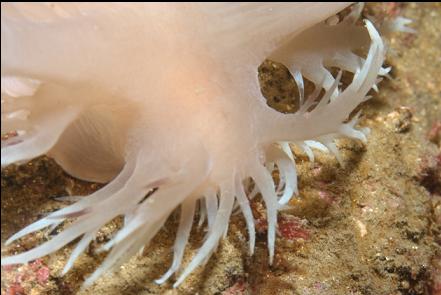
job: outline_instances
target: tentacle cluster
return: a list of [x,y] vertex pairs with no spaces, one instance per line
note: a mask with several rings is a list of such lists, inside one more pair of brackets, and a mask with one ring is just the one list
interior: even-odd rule
[[[356,128],[361,112],[361,110],[346,123],[341,123],[358,104],[370,98],[366,94],[371,89],[377,90],[377,75],[386,75],[390,69],[381,67],[384,58],[385,50],[381,37],[370,22],[366,21],[366,31],[372,41],[370,47],[368,55],[366,60],[348,51],[348,47],[325,48],[328,52],[324,54],[320,48],[308,51],[309,55],[318,55],[312,59],[316,62],[301,64],[304,71],[300,71],[296,59],[305,60],[301,55],[302,51],[298,51],[292,56],[286,57],[285,63],[291,64],[290,69],[299,90],[299,109],[292,117],[285,115],[290,120],[296,123],[313,118],[317,121],[327,122],[322,131],[318,125],[316,129],[317,135],[310,135],[309,140],[287,141],[278,141],[278,147],[271,148],[277,150],[278,157],[267,157],[270,162],[267,166],[270,171],[274,171],[276,165],[281,178],[278,189],[284,188],[283,196],[280,201],[282,206],[290,198],[284,198],[293,193],[298,195],[295,164],[295,158],[289,146],[294,144],[307,155],[310,161],[314,161],[314,149],[327,153],[331,152],[342,166],[343,160],[334,141],[340,137],[347,137],[357,139],[366,143],[370,128]],[[339,23],[323,24],[313,30],[317,32],[327,26],[326,30],[337,31],[341,30],[340,26],[347,23],[354,25],[354,29],[359,30],[354,24],[359,17],[362,6],[357,4],[350,14]],[[344,91],[339,88],[343,70],[354,73],[353,81]],[[303,74],[315,84],[315,89],[305,100]],[[341,69],[335,78],[330,74],[329,67],[337,67]],[[337,117],[334,123],[320,119],[324,117]],[[294,135],[289,135],[291,131],[287,129],[282,138],[297,137]],[[360,40],[356,40],[349,48],[361,45]],[[281,57],[281,51],[275,54],[276,59]],[[317,57],[322,54],[325,58],[321,59]],[[325,93],[319,96],[323,88]],[[314,75],[307,74],[314,71]],[[282,125],[287,126],[284,121]]]
[[[233,173],[231,179],[216,186],[206,185],[205,182],[211,170],[208,157],[201,160],[199,152],[198,160],[190,159],[184,174],[177,172],[173,173],[151,163],[154,173],[151,177],[146,177],[140,168],[144,162],[140,154],[126,165],[119,175],[105,187],[67,207],[50,214],[13,235],[5,244],[9,244],[24,236],[45,228],[53,229],[68,219],[74,218],[75,221],[54,238],[31,250],[20,254],[2,259],[2,264],[25,263],[53,252],[81,236],[62,272],[64,275],[73,265],[78,256],[85,250],[100,228],[120,214],[124,216],[124,227],[108,242],[101,247],[100,251],[110,251],[105,261],[84,283],[88,286],[109,269],[115,268],[123,263],[152,239],[161,228],[172,211],[180,204],[181,209],[179,226],[177,232],[172,265],[166,273],[155,282],[163,283],[179,269],[190,233],[198,201],[201,205],[200,210],[206,212],[208,223],[206,240],[196,255],[177,280],[175,286],[179,285],[197,266],[206,262],[227,230],[230,217],[235,200],[240,207],[245,218],[249,234],[249,251],[253,255],[255,240],[254,220],[243,180],[245,176]],[[249,173],[261,191],[268,208],[270,246],[271,260],[274,254],[274,248],[277,206],[273,180],[271,175],[263,165],[255,163]]]

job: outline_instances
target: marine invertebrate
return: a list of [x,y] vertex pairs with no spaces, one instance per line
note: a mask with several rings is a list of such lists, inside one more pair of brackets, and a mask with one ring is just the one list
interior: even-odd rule
[[[235,201],[243,212],[249,232],[249,250],[253,253],[255,237],[254,222],[248,199],[256,193],[246,194],[243,182],[253,179],[265,202],[267,212],[269,258],[273,261],[278,209],[298,193],[295,161],[288,143],[297,144],[313,160],[312,147],[330,151],[341,161],[334,139],[343,136],[365,141],[367,129],[355,129],[358,116],[345,123],[350,113],[365,99],[370,89],[376,87],[377,77],[388,72],[382,67],[385,51],[382,39],[368,20],[365,27],[355,25],[358,9],[340,21],[323,21],[344,8],[346,4],[288,4],[112,4],[9,4],[2,9],[2,133],[15,130],[18,135],[2,142],[2,166],[26,160],[45,153],[53,157],[68,173],[83,179],[109,183],[100,190],[30,225],[11,237],[8,243],[43,228],[57,226],[67,219],[76,218],[72,224],[52,239],[29,251],[2,259],[2,264],[24,263],[49,254],[81,236],[65,268],[66,273],[104,224],[122,214],[126,220],[124,226],[102,249],[111,251],[104,262],[86,281],[87,286],[107,270],[120,264],[133,255],[157,233],[173,210],[180,206],[180,222],[175,243],[173,263],[169,270],[158,282],[163,282],[179,269],[198,203],[208,222],[207,239],[176,281],[176,287],[199,265],[208,259],[227,230]],[[268,107],[260,92],[256,68],[267,57],[286,64],[292,72],[299,89],[300,110],[293,114],[281,114]],[[354,73],[353,82],[343,90],[338,89],[341,73],[332,77],[328,67],[336,67]],[[317,89],[305,99],[303,76],[315,83]],[[277,167],[282,177],[276,188],[270,172]],[[353,49],[368,47],[366,59],[354,54]]]

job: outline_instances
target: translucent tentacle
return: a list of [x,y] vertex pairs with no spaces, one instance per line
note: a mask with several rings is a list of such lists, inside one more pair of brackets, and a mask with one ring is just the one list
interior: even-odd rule
[[321,151],[326,153],[329,152],[328,148],[321,143],[315,140],[305,140],[304,143],[311,148],[317,149]]
[[231,183],[220,185],[220,194],[221,192],[220,200],[219,209],[217,213],[213,228],[208,237],[193,259],[191,261],[187,267],[186,267],[173,286],[176,287],[181,284],[186,277],[199,265],[208,257],[209,257],[216,247],[219,241],[224,233],[229,221],[230,216],[233,208],[234,200],[234,185],[232,180]]
[[50,214],[46,217],[37,221],[37,222],[31,224],[21,230],[9,238],[5,243],[7,245],[22,237],[51,225],[59,225],[66,218],[76,212],[81,212],[86,208],[107,198],[120,190],[132,174],[135,166],[135,161],[131,161],[125,165],[120,174],[110,183],[89,196],[81,198],[78,202]]
[[309,159],[309,161],[314,162],[315,160],[314,154],[310,147],[306,144],[304,142],[300,142],[302,143],[299,143],[299,145],[302,149],[307,155]]
[[274,257],[275,235],[277,222],[277,210],[278,206],[277,201],[277,197],[275,191],[274,183],[271,175],[264,166],[256,165],[250,173],[261,193],[266,205],[268,228],[268,239],[269,261],[271,265]]
[[180,220],[175,243],[174,248],[174,254],[173,261],[171,266],[165,274],[160,278],[154,281],[158,284],[161,284],[166,281],[169,277],[179,269],[183,256],[185,247],[188,241],[192,225],[195,212],[195,201],[190,199],[183,202],[181,206],[181,213]]
[[218,204],[217,193],[214,189],[210,188],[206,191],[205,196],[206,209],[208,218],[208,232],[210,232],[213,226],[217,210],[218,210]]
[[299,104],[302,105],[304,101],[304,84],[303,77],[300,70],[295,70],[293,73],[293,77],[295,81],[298,88],[299,96]]
[[93,284],[96,280],[112,267],[115,269],[120,265],[127,261],[127,259],[134,255],[142,246],[150,241],[158,232],[163,226],[167,218],[163,216],[163,218],[156,222],[152,224],[148,223],[143,227],[134,232],[130,237],[126,239],[124,243],[120,243],[114,247],[102,264],[86,279],[82,287],[86,288]]
[[205,201],[202,197],[199,201],[199,220],[197,224],[199,228],[200,227],[201,227],[207,217],[207,213],[206,208]]
[[245,219],[247,226],[249,237],[249,251],[250,255],[253,255],[254,251],[255,241],[255,230],[254,219],[250,206],[248,199],[246,196],[243,186],[240,179],[237,176],[236,179],[235,187],[236,193],[236,197],[237,199]]
[[[279,205],[283,205],[287,203],[291,198],[294,194],[298,194],[297,178],[297,174],[294,159],[289,157],[286,153],[286,151],[273,146],[268,150],[267,157],[267,161],[274,161],[277,165],[279,169],[280,174],[280,178],[283,179],[284,186],[284,191],[282,195],[279,200]],[[291,153],[292,154],[291,150],[289,150]]]
[[61,274],[63,275],[67,273],[72,267],[77,258],[81,255],[88,246],[95,236],[99,228],[96,228],[96,229],[89,232],[85,234],[84,235],[71,254],[68,261],[63,269],[62,273]]
[[[317,65],[318,66],[305,68],[301,71],[306,78],[314,83],[316,87],[321,86],[326,90],[329,90],[332,86],[333,85],[335,80],[331,73],[321,64]],[[336,87],[332,93],[334,97],[338,95],[338,90]]]
[[329,151],[333,154],[341,166],[344,166],[344,163],[339,151],[335,143],[334,142],[334,138],[331,136],[326,136],[321,138],[322,143],[326,146]]

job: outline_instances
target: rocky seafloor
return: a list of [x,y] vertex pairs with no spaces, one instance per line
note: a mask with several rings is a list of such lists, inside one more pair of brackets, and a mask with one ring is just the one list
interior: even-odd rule
[[[96,254],[95,249],[110,238],[112,234],[121,224],[121,220],[115,220],[100,231],[97,238],[75,264],[74,268],[64,276],[59,275],[72,249],[73,243],[51,255],[25,265],[2,267],[1,294],[225,294],[311,294],[394,295],[441,294],[441,3],[407,4],[385,3],[367,5],[363,13],[381,20],[399,15],[412,19],[417,34],[395,33],[387,39],[390,48],[386,64],[393,66],[391,79],[385,79],[380,86],[380,92],[362,106],[363,114],[360,124],[372,130],[367,144],[349,140],[340,140],[339,145],[346,167],[340,167],[336,160],[327,154],[317,153],[314,164],[300,151],[295,150],[299,175],[300,197],[290,202],[293,208],[279,214],[279,224],[274,265],[268,266],[264,207],[258,198],[252,203],[257,232],[255,256],[249,256],[245,223],[241,213],[232,217],[228,235],[205,266],[198,268],[178,289],[172,289],[170,282],[160,286],[152,282],[167,270],[170,264],[178,214],[174,214],[149,246],[114,273],[101,278],[87,290],[80,289],[85,277],[91,273],[104,258],[106,254]],[[99,185],[76,180],[63,172],[54,162],[46,157],[41,157],[23,165],[6,167],[1,174],[1,229],[2,255],[26,250],[50,238],[55,232],[43,231],[22,239],[11,246],[3,246],[5,240],[20,228],[67,204],[54,198],[59,196],[77,194],[87,195],[97,189]],[[297,91],[287,69],[267,60],[259,69],[262,90],[272,107],[287,112],[295,110],[295,103],[292,98]],[[192,237],[186,251],[184,265],[189,261],[201,244],[205,233],[204,226],[192,228]]]

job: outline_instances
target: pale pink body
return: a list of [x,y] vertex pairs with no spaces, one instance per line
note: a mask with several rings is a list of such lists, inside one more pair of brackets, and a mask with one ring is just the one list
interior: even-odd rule
[[[83,179],[110,183],[97,192],[29,226],[12,237],[9,242],[47,226],[56,226],[69,217],[78,217],[76,221],[53,239],[27,252],[2,259],[2,264],[23,263],[51,253],[78,237],[83,236],[66,267],[66,272],[103,225],[118,215],[125,215],[125,225],[103,249],[112,249],[104,263],[86,282],[91,283],[106,270],[122,263],[150,241],[173,211],[181,204],[181,219],[176,240],[173,265],[158,282],[162,282],[178,270],[198,203],[208,222],[207,239],[193,260],[183,271],[175,284],[181,283],[194,268],[208,259],[225,233],[235,200],[244,214],[250,237],[250,253],[254,248],[254,223],[248,200],[259,190],[267,207],[269,256],[273,259],[277,211],[298,193],[294,158],[288,143],[299,145],[313,160],[311,147],[333,152],[341,162],[334,140],[342,135],[366,141],[365,132],[354,129],[357,117],[347,123],[343,122],[377,82],[377,76],[388,73],[382,67],[385,51],[383,43],[372,24],[366,23],[366,28],[355,25],[359,6],[340,23],[324,24],[325,20],[344,8],[348,4],[292,3],[270,4],[204,4],[47,4],[6,4],[1,15],[2,61],[2,132],[14,130],[20,135],[2,143],[2,166],[31,159],[45,153],[53,157],[68,173]],[[295,114],[281,114],[268,107],[260,91],[256,69],[266,57],[281,62],[289,68],[299,86],[301,109]],[[338,89],[338,80],[325,68],[332,65],[354,73],[354,80],[343,92]],[[318,90],[326,89],[324,97],[303,98],[303,76],[314,82]],[[275,187],[270,173],[277,167],[281,175],[281,186]],[[243,183],[252,179],[256,184],[257,191],[247,195]],[[365,60],[351,52],[362,47],[369,52]]]

